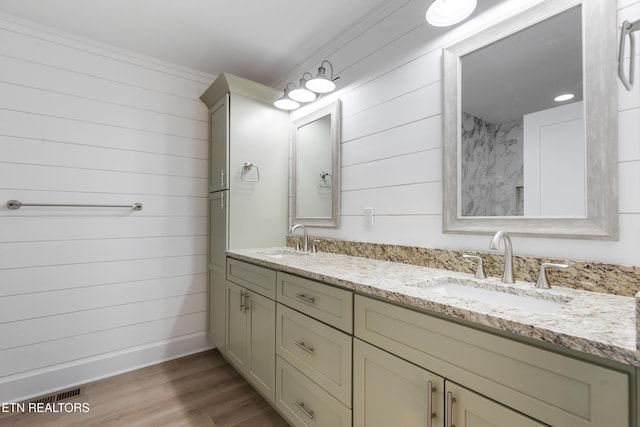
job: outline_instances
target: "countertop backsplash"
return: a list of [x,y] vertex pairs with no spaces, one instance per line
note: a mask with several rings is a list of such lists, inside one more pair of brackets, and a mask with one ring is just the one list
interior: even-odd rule
[[[477,264],[463,258],[463,254],[477,255],[482,257],[486,273],[489,277],[501,277],[504,263],[503,251],[485,252],[427,248],[343,240],[313,236],[309,236],[309,246],[313,240],[320,240],[316,245],[318,251],[375,259],[468,273],[474,273]],[[527,256],[514,254],[514,269],[515,279],[535,283],[538,278],[540,266],[543,262],[561,263],[568,264],[568,269],[548,269],[547,273],[551,286],[560,286],[583,290],[633,297],[640,291],[640,267],[573,260]],[[287,246],[294,247],[294,236],[288,235],[286,241]]]

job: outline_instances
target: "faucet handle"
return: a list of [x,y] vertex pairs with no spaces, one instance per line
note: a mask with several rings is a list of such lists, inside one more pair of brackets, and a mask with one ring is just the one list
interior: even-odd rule
[[300,250],[300,241],[298,237],[294,237],[293,240],[295,245],[295,249],[298,253]]
[[551,287],[549,283],[546,271],[546,268],[558,268],[563,269],[569,266],[566,264],[546,263],[542,263],[540,270],[538,279],[536,284],[536,288],[545,289],[550,289]]
[[480,279],[486,279],[487,277],[485,272],[482,258],[479,256],[464,254],[463,253],[463,258],[468,259],[472,259],[477,260],[477,268],[475,272],[474,277]]
[[317,249],[316,244],[321,242],[320,241],[319,239],[314,239],[312,242],[311,254],[312,253],[317,253]]

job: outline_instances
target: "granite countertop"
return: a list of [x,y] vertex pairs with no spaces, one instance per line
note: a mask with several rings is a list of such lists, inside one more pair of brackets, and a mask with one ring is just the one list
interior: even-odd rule
[[[286,248],[257,248],[226,251],[228,256],[273,269],[347,288],[364,295],[369,295],[505,331],[633,366],[640,367],[640,352],[636,350],[636,337],[635,298],[557,287],[548,290],[536,289],[533,283],[517,282],[512,285],[505,285],[497,278],[477,279],[468,274],[398,263],[328,253],[300,254]],[[514,295],[523,295],[535,298],[538,307],[534,313],[527,306],[516,308],[513,304],[508,308],[495,302],[481,302],[482,295],[478,298],[467,295],[477,293],[482,294],[486,289],[497,290],[496,298],[506,296],[507,300]],[[444,295],[441,285],[445,283],[460,284],[465,296]],[[513,302],[516,306],[520,301],[516,297]]]

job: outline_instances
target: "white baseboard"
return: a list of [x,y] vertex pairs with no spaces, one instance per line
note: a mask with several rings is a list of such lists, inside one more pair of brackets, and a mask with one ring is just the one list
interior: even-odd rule
[[214,348],[212,344],[208,342],[205,331],[151,344],[67,363],[33,371],[23,374],[10,376],[0,380],[0,402],[19,402],[60,390],[74,387],[108,377]]

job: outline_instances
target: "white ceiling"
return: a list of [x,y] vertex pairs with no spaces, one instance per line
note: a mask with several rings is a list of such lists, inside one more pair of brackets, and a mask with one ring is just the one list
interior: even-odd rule
[[1,0],[0,12],[100,42],[215,75],[228,72],[269,85],[275,83],[285,74],[298,66],[368,14],[385,5],[386,0],[73,0]]

